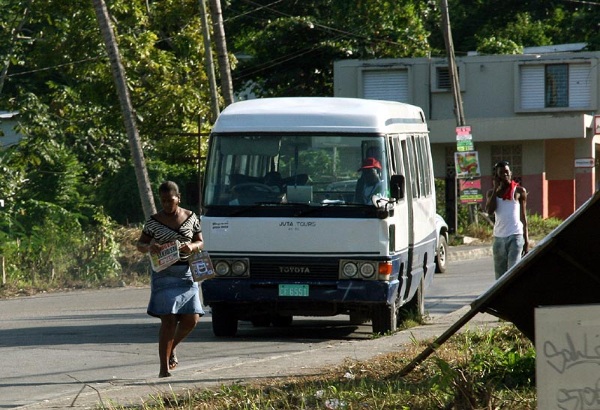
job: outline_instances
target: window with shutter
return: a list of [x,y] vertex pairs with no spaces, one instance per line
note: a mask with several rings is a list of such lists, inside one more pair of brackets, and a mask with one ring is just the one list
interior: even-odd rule
[[395,101],[405,103],[409,103],[408,86],[408,70],[404,69],[400,70],[365,70],[362,72],[363,82],[363,98],[369,99]]
[[520,65],[519,70],[519,101],[518,110],[536,110],[543,111],[547,109],[565,108],[566,109],[591,108],[591,94],[592,90],[591,79],[591,63],[562,63],[560,64],[548,64]]

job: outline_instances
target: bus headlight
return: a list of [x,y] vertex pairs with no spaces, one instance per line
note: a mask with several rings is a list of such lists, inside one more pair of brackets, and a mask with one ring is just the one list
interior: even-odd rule
[[375,280],[388,280],[392,269],[392,265],[391,261],[386,261],[341,259],[339,267],[339,279],[352,279]]
[[214,265],[215,273],[219,276],[225,276],[229,274],[230,272],[230,267],[228,263],[224,261],[219,261]]
[[374,275],[375,271],[375,267],[370,263],[363,263],[360,267],[360,272],[361,276],[366,278],[370,278]]
[[357,265],[353,262],[348,262],[343,265],[342,270],[343,273],[345,277],[351,278],[355,277],[358,271],[358,269]]
[[233,278],[238,277],[245,277],[249,276],[249,259],[220,259],[218,260],[213,260],[214,268],[215,272],[218,277],[229,277]]
[[238,276],[242,276],[246,274],[247,269],[247,265],[241,260],[237,260],[235,261],[234,261],[231,267],[232,273],[233,275]]

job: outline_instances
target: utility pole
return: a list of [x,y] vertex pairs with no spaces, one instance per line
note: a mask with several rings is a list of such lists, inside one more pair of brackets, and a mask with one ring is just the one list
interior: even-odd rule
[[[206,0],[199,0],[201,20],[202,27],[206,69],[209,81],[211,100],[211,109],[212,117],[210,123],[212,124],[217,118],[220,112],[219,107],[219,103],[218,92],[216,83],[214,63],[212,55],[212,49],[210,33],[208,22],[206,6]],[[201,132],[200,128],[198,132]]]
[[124,119],[126,131],[129,141],[136,177],[139,192],[142,204],[144,215],[146,219],[156,212],[152,190],[141,145],[133,108],[127,85],[124,68],[121,59],[115,35],[110,24],[110,17],[104,0],[92,0],[103,39],[106,47],[110,62],[111,69],[122,111]]
[[[457,124],[457,128],[466,126],[460,87],[460,81],[456,64],[449,14],[448,4],[448,0],[440,0],[442,15],[442,26],[448,62],[450,80],[454,103],[454,108]],[[446,208],[449,220],[449,231],[456,230],[458,224],[457,217],[457,206],[458,202],[457,193],[457,178],[455,174],[452,178],[449,175],[446,181],[446,198],[447,204]],[[471,203],[469,206],[469,223],[477,222],[477,216],[476,205]],[[448,189],[449,185],[451,185],[451,189]]]
[[215,44],[217,49],[219,68],[221,79],[221,89],[226,107],[227,106],[233,103],[233,90],[230,67],[227,50],[225,34],[222,16],[221,4],[220,0],[210,0],[210,5],[213,28],[213,32],[215,39]]
[[448,62],[452,93],[453,93],[455,114],[457,121],[457,126],[461,127],[465,125],[465,121],[462,100],[460,92],[460,84],[458,75],[458,71],[456,66],[454,49],[450,23],[447,0],[441,0],[443,31]]

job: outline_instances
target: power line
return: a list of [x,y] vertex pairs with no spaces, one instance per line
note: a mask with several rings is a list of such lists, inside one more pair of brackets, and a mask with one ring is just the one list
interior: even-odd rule
[[[318,50],[320,48],[322,48],[326,45],[324,44],[313,45],[313,46],[309,48],[305,48],[302,50],[272,59],[265,63],[261,65],[255,66],[252,71],[246,71],[241,73],[234,78],[241,79],[252,75],[273,67],[298,58],[302,56]],[[338,37],[336,38],[330,40],[335,41],[340,39],[343,37]]]
[[[391,40],[383,39],[372,38],[368,36],[356,33],[343,30],[333,27],[322,24],[317,22],[311,21],[314,27],[326,32],[333,32],[344,35],[348,37],[380,42],[386,43],[394,45],[403,45],[402,43],[396,42]],[[245,2],[252,5],[260,7],[252,11],[256,11],[263,8],[275,14],[286,17],[291,18],[296,17],[269,7],[272,4],[278,3],[279,1],[264,6],[257,3],[251,0],[242,0]]]
[[16,73],[8,74],[7,77],[14,77],[24,75],[41,72],[46,71],[54,70],[54,69],[73,65],[85,62],[94,61],[107,58],[107,56],[100,56],[74,61],[53,66],[45,67],[33,70],[25,71]]
[[265,8],[269,9],[272,5],[282,2],[284,0],[278,0],[266,5],[262,5],[252,4],[258,6],[260,6],[255,9],[247,11],[247,12],[236,15],[224,20],[224,22],[227,22],[250,14]]

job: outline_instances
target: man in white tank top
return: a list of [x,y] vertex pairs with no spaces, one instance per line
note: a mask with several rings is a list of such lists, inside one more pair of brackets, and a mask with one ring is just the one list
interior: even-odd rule
[[527,190],[512,180],[512,174],[507,161],[500,161],[494,165],[493,188],[487,192],[486,210],[489,215],[495,214],[493,253],[496,280],[513,266],[528,252],[529,244],[526,212]]

